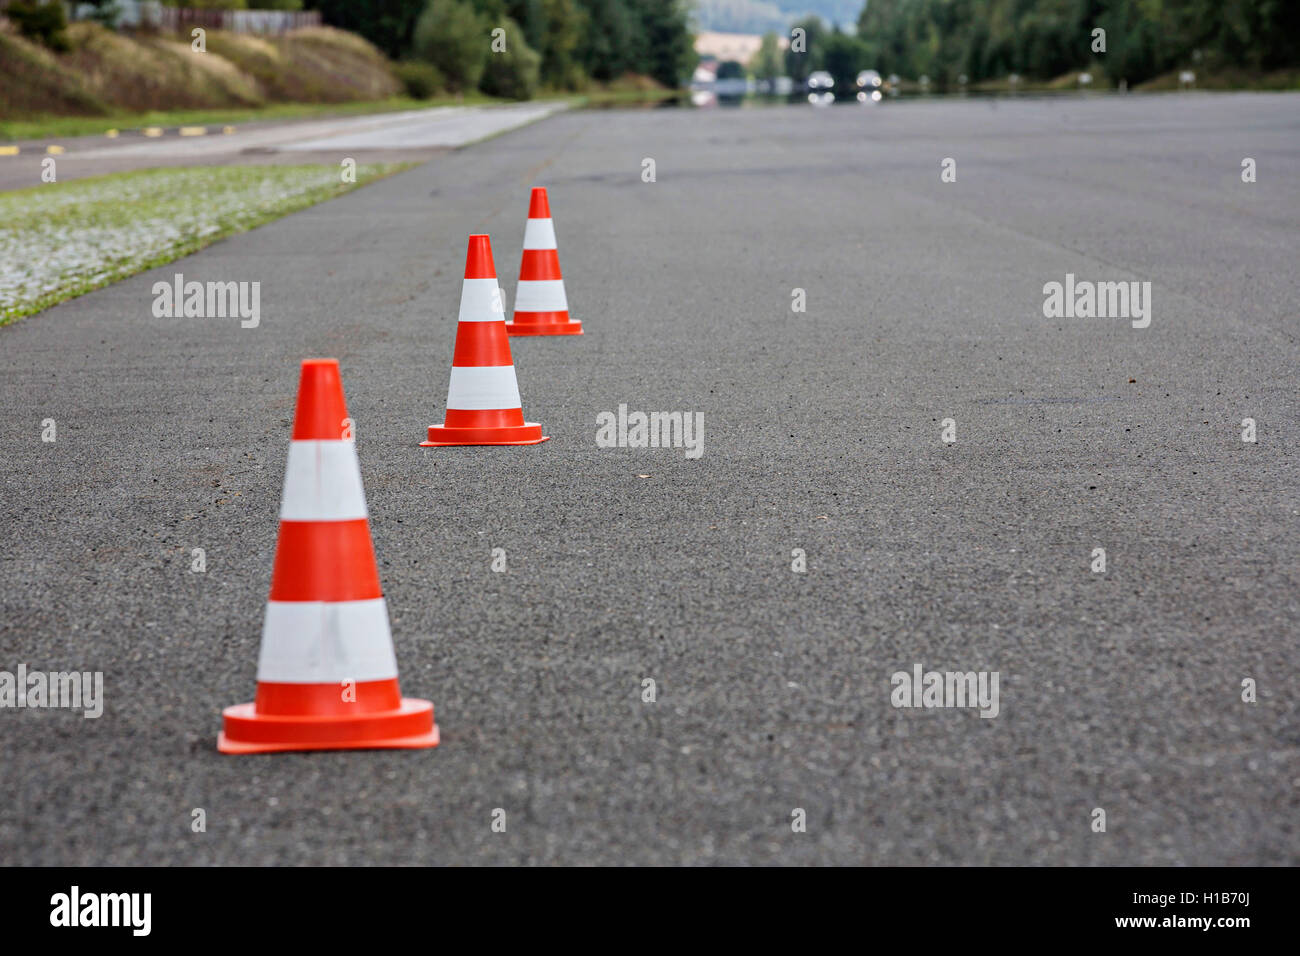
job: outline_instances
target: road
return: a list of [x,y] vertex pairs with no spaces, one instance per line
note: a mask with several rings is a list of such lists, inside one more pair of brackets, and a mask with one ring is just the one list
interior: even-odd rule
[[[1192,95],[1060,100],[906,102],[875,108],[570,112],[478,144],[0,330],[3,498],[0,514],[1,669],[103,670],[107,705],[99,720],[56,710],[0,711],[0,859],[12,864],[522,863],[687,864],[1297,864],[1300,768],[1297,409],[1300,114],[1291,95]],[[434,700],[443,741],[436,751],[226,757],[214,750],[222,707],[251,698],[300,358],[341,359],[405,694]],[[467,233],[490,231],[505,289],[512,295],[530,185],[548,185],[571,308],[587,335],[512,342],[525,413],[553,438],[534,447],[423,450],[416,446],[444,409]],[[150,285],[179,272],[194,280],[261,281],[262,323],[152,317]],[[968,709],[895,709],[890,675],[914,667],[1000,674],[1000,713],[987,720]],[[1153,320],[1044,318],[1044,284],[1066,278],[1150,281]],[[596,447],[596,416],[620,408],[703,413],[704,452]],[[1241,182],[1242,158],[1256,159],[1258,182]],[[492,573],[492,548],[506,549],[508,571]],[[192,548],[205,549],[207,572],[191,572]],[[1243,418],[1257,421],[1257,443],[1241,441]],[[956,182],[941,182],[943,159],[956,160]]]
[[231,126],[212,125],[161,129],[152,137],[140,129],[121,131],[117,137],[97,136],[35,140],[19,143],[17,155],[0,156],[0,191],[42,185],[42,163],[53,146],[58,181],[158,166],[195,165],[337,163],[348,156],[360,162],[424,161],[450,148],[457,148],[531,123],[568,108],[563,100],[500,106],[443,107],[387,113],[290,120],[264,120]]

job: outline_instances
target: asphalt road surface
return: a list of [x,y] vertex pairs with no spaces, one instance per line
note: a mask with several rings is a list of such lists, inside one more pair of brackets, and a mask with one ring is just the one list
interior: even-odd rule
[[[1297,422],[1300,112],[1292,95],[1167,96],[1063,100],[910,102],[863,108],[568,113],[482,143],[1,329],[0,669],[103,670],[106,706],[99,720],[56,710],[0,710],[0,860],[12,864],[254,863],[1289,864],[1300,863]],[[222,707],[251,699],[300,358],[341,359],[405,694],[434,700],[443,743],[435,750],[224,757],[214,749]],[[548,185],[571,308],[587,335],[512,342],[525,413],[553,437],[541,446],[420,450],[426,425],[442,421],[467,234],[488,230],[512,301],[530,185]],[[179,271],[189,280],[261,281],[262,321],[153,318],[150,285]],[[999,672],[1000,713],[892,707],[891,674],[913,669]],[[704,413],[704,452],[596,447],[596,416],[619,408]],[[1045,318],[1043,286],[1077,280],[1151,282],[1153,320]],[[491,572],[492,548],[506,549],[508,571]],[[1258,182],[1241,182],[1244,157],[1256,160]],[[192,548],[205,549],[207,572],[191,572]],[[1256,420],[1258,442],[1241,441],[1243,418]],[[956,182],[941,182],[943,159],[956,160]]]

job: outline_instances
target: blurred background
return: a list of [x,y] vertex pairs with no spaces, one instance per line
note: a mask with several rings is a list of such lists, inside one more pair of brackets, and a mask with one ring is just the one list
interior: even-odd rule
[[[901,95],[1300,87],[1300,3],[1288,0],[838,0],[135,0],[0,0],[0,137],[33,131],[22,123],[49,117],[107,117],[114,123],[168,121],[167,111],[269,111],[268,116],[291,115],[290,104],[411,105],[571,96],[596,104],[660,103],[705,105],[761,102],[763,97],[868,102]],[[496,29],[503,49],[494,52],[487,41]],[[99,132],[73,124],[66,132]]]

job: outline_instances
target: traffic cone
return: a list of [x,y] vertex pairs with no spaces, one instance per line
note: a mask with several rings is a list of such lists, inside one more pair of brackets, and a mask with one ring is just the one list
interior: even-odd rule
[[512,335],[572,335],[583,334],[581,323],[570,319],[546,188],[537,187],[532,189],[528,219],[526,225],[521,265],[513,321],[506,324],[507,332]]
[[256,701],[225,708],[218,750],[238,754],[297,750],[435,747],[440,741],[430,701],[402,698],[386,606],[374,557],[355,443],[346,437],[347,415],[337,359],[308,359],[302,363],[297,407],[285,476],[278,543],[262,635]]
[[530,445],[547,441],[540,424],[525,422],[505,325],[500,290],[494,267],[488,235],[469,236],[467,259],[444,425],[427,427],[427,440],[420,444],[426,447],[456,445]]

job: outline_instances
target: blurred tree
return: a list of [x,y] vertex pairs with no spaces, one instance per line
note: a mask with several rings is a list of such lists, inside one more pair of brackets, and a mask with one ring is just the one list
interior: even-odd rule
[[[858,19],[858,32],[876,69],[915,78],[926,73],[939,84],[950,83],[961,73],[973,81],[1015,73],[1047,80],[1074,70],[1089,70],[1134,83],[1202,61],[1209,68],[1228,66],[1264,70],[1300,65],[1300,3],[1295,0],[867,0]],[[1094,50],[1093,30],[1105,29],[1106,51]]]
[[822,68],[829,72],[836,82],[837,88],[844,92],[850,91],[855,87],[857,74],[862,70],[867,68],[870,54],[865,44],[855,36],[834,30],[824,41],[824,51],[822,59]]
[[577,52],[586,28],[586,15],[574,0],[521,0],[519,6],[528,8],[528,19],[521,19],[517,13],[513,14],[518,22],[525,25],[525,33],[528,44],[541,55],[540,75],[543,84],[556,89],[579,89],[583,84],[583,74]]
[[[464,53],[448,49],[433,50],[430,37],[466,36],[466,12],[483,24],[500,23],[507,17],[515,22],[526,45],[540,55],[540,79],[552,88],[583,88],[589,76],[607,82],[630,72],[647,74],[662,83],[677,86],[694,62],[689,25],[688,0],[459,0],[439,6],[453,21],[441,26],[429,14],[430,0],[302,0],[308,8],[321,10],[325,23],[363,35],[393,59],[403,59],[413,54],[438,66],[448,83],[463,82],[456,77],[473,74],[464,65],[448,70],[448,64],[476,59],[478,50]],[[425,44],[417,51],[416,33],[419,22],[424,22]],[[247,0],[188,0],[192,2],[243,3]],[[300,0],[264,0],[268,2],[296,3]]]
[[586,13],[587,31],[578,46],[577,54],[588,74],[597,80],[606,81],[615,79],[636,66],[633,48],[633,16],[620,0],[578,0]]
[[647,74],[666,87],[679,87],[694,61],[692,38],[689,29],[688,10],[685,0],[626,0],[639,14],[638,72]]
[[4,11],[9,20],[17,27],[21,35],[42,45],[56,52],[66,52],[71,48],[66,31],[67,22],[63,3],[11,2]]
[[463,92],[475,89],[482,77],[489,51],[491,26],[467,0],[430,0],[415,26],[413,44],[414,55],[433,64],[440,71],[451,91]]
[[504,18],[495,24],[504,30],[504,50],[488,52],[479,87],[485,93],[494,96],[518,100],[530,99],[535,93],[539,82],[541,56],[528,45],[523,31],[516,22],[508,18]]
[[391,58],[396,59],[405,55],[411,48],[416,23],[429,0],[305,0],[305,8],[321,10],[324,22],[336,27],[358,33],[375,45]]
[[759,48],[749,65],[750,71],[756,79],[770,80],[783,74],[784,66],[777,34],[773,32],[769,32],[763,35]]

